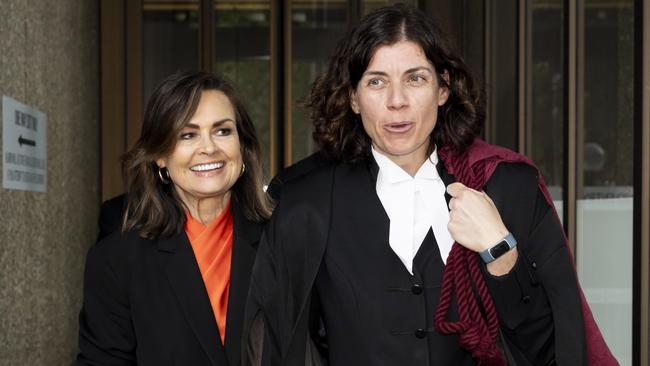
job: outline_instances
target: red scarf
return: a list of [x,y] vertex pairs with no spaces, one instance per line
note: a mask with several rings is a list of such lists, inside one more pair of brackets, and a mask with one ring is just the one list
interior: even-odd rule
[[[461,346],[471,352],[479,365],[506,365],[505,361],[495,344],[499,326],[495,308],[481,273],[477,257],[474,253],[455,242],[448,258],[444,273],[439,305],[435,317],[435,326],[443,333],[459,333]],[[510,150],[486,143],[480,139],[476,139],[461,155],[455,155],[447,148],[440,148],[439,155],[449,173],[466,186],[478,190],[482,190],[499,163],[524,163],[536,168],[531,160]],[[589,365],[618,365],[605,342],[596,323],[581,288],[580,290],[585,331],[587,355]],[[445,322],[445,316],[450,304],[452,291],[458,297],[459,322]],[[538,174],[538,185],[550,206],[554,207],[550,195],[540,174]],[[473,281],[486,313],[486,320],[482,315],[470,281]]]

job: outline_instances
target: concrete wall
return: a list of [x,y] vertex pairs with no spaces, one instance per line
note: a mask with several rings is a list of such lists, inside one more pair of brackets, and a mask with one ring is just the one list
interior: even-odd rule
[[29,0],[1,0],[0,5],[0,93],[47,113],[47,193],[0,189],[0,365],[72,365],[77,349],[77,318],[82,296],[83,266],[86,250],[94,241],[99,198],[99,69],[98,0],[59,0],[52,2]]

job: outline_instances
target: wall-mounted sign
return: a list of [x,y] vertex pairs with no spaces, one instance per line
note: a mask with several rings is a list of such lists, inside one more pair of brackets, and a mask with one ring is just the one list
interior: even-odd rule
[[47,185],[47,118],[46,114],[6,96],[2,96],[3,142],[2,146],[3,188],[9,189],[45,192]]

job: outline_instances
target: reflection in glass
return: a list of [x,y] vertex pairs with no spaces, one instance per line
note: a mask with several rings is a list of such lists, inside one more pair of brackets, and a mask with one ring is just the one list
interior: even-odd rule
[[501,0],[486,2],[486,11],[489,18],[487,48],[489,49],[486,87],[488,97],[486,109],[488,116],[486,135],[489,142],[515,150],[517,149],[518,91],[517,68],[517,53],[518,41],[517,37],[518,1],[512,0]]
[[539,168],[559,211],[562,209],[562,192],[564,161],[564,103],[563,98],[564,76],[563,72],[564,64],[564,0],[533,0],[531,6],[531,25],[532,37],[530,70],[532,79],[531,118],[529,141],[527,140],[528,152]]
[[332,52],[337,42],[343,35],[347,27],[347,5],[346,1],[324,0],[319,1],[293,0],[291,4],[291,47],[292,51],[291,60],[290,85],[292,94],[291,115],[291,154],[292,162],[296,162],[312,153],[315,147],[312,138],[312,127],[308,117],[307,110],[300,106],[300,102],[307,94],[312,83],[319,74],[325,71],[328,59]]
[[577,233],[577,262],[579,275],[586,295],[605,338],[621,365],[631,365],[632,325],[633,168],[633,97],[634,73],[633,63],[634,39],[634,4],[632,0],[619,1],[584,1],[584,119],[578,133],[578,170]]
[[148,101],[153,89],[166,77],[179,70],[199,68],[199,0],[160,1],[150,0],[143,0],[143,88],[144,104]]
[[269,156],[270,100],[270,0],[264,1],[237,1],[215,0],[215,27],[214,31],[215,71],[222,73],[236,85],[238,91],[248,110],[255,125],[262,149],[266,178],[268,179]]
[[380,7],[397,3],[402,3],[409,4],[413,6],[418,6],[418,0],[407,0],[403,1],[397,0],[362,0],[361,5],[362,7],[361,12],[361,17]]

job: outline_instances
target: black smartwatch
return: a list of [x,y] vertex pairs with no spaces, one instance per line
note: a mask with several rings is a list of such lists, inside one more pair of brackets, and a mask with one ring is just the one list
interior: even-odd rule
[[506,253],[516,246],[517,242],[511,233],[508,233],[504,238],[495,245],[479,253],[481,257],[486,264],[492,262]]

